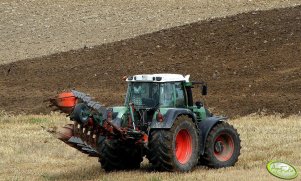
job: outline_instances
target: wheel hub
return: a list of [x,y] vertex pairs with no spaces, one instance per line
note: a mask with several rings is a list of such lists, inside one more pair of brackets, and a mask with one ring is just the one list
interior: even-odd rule
[[219,153],[223,152],[224,147],[222,142],[221,141],[217,141],[215,144],[214,148],[217,153]]
[[234,152],[234,143],[233,139],[230,135],[226,133],[221,133],[223,134],[218,135],[215,140],[214,145],[214,154],[216,158],[220,161],[228,161],[232,156]]

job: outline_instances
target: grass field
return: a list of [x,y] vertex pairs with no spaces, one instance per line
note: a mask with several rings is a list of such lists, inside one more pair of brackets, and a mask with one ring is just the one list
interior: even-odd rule
[[[241,155],[238,162],[235,167],[223,169],[211,169],[201,166],[189,173],[152,172],[147,161],[144,161],[140,170],[132,171],[125,171],[106,173],[101,169],[96,158],[90,158],[56,139],[41,127],[49,127],[63,125],[68,122],[68,118],[58,114],[44,115],[10,115],[0,111],[0,153],[1,157],[0,162],[0,180],[103,180],[147,180],[151,181],[166,180],[241,180],[278,180],[268,173],[265,167],[267,162],[271,160],[281,160],[293,164],[300,172],[301,168],[301,117],[298,115],[282,118],[281,115],[260,115],[256,114],[234,119],[229,121],[238,129],[241,136],[242,144]],[[300,175],[296,180],[300,179]]]

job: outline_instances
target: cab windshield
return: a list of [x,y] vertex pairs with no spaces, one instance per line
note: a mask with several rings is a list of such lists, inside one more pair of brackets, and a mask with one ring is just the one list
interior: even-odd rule
[[135,107],[155,107],[159,105],[159,96],[160,96],[159,92],[160,88],[159,87],[159,83],[147,82],[130,82],[128,88],[126,101],[126,105],[128,105],[130,103],[134,103]]
[[182,83],[180,82],[167,82],[163,83],[147,82],[130,82],[128,88],[126,100],[125,104],[127,107],[129,103],[134,103],[135,107],[142,108],[153,108],[158,106],[163,107],[185,107],[186,104],[185,99],[185,94]]

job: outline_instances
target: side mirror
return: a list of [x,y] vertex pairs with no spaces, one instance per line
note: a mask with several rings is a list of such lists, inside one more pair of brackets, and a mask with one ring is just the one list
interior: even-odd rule
[[201,89],[202,93],[202,95],[207,95],[207,85],[202,85]]

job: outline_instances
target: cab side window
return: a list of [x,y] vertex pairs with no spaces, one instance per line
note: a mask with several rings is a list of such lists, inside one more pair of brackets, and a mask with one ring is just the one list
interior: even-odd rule
[[160,90],[161,88],[160,93],[161,93],[160,98],[160,102],[161,106],[166,107],[173,107],[174,105],[174,85],[171,83],[163,83],[162,85],[161,83]]
[[181,82],[177,82],[176,84],[175,82],[175,100],[176,98],[175,103],[176,107],[185,107],[185,99],[183,86]]

